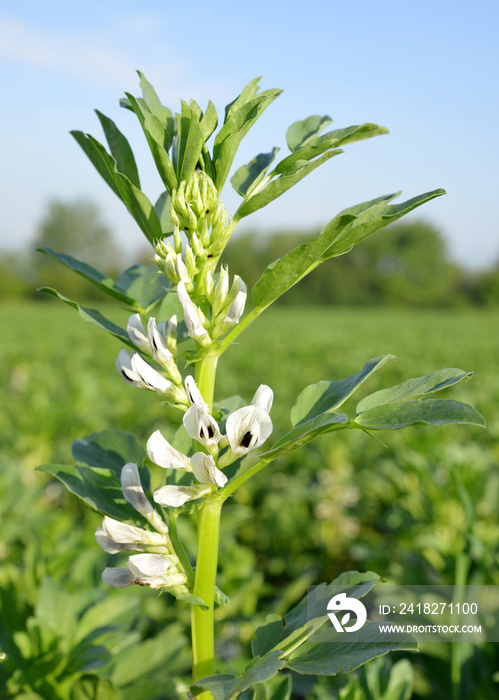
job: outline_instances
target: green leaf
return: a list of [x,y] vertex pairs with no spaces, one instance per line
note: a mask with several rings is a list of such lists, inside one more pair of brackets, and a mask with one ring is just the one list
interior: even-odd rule
[[260,183],[264,177],[270,165],[273,161],[279,149],[275,147],[271,152],[259,154],[248,164],[240,167],[231,179],[231,183],[235,190],[243,197],[249,196]]
[[472,376],[473,372],[465,372],[459,369],[452,368],[435,371],[429,375],[408,380],[391,388],[378,391],[366,397],[360,401],[356,409],[358,415],[366,410],[374,408],[382,405],[414,398],[423,398],[428,395],[437,391],[444,389]]
[[119,652],[113,665],[112,676],[113,682],[121,688],[132,684],[158,671],[169,669],[174,661],[180,657],[188,642],[180,625],[173,624],[168,626],[152,638],[146,639],[125,648]]
[[130,340],[126,331],[102,315],[100,311],[93,309],[81,306],[76,302],[69,299],[52,288],[46,287],[42,287],[38,290],[62,301],[77,311],[83,319],[110,333],[117,338],[130,347],[136,349]]
[[392,354],[369,360],[358,373],[342,381],[323,381],[307,386],[300,394],[291,411],[291,422],[294,427],[327,411],[333,411],[344,403],[362,383],[381,367],[390,361],[396,359]]
[[263,455],[263,457],[273,454],[272,459],[297,449],[308,443],[320,435],[336,430],[347,428],[350,421],[346,415],[329,412],[317,416],[300,424],[277,441],[271,450]]
[[270,614],[266,616],[265,621],[255,630],[255,637],[251,643],[251,647],[253,656],[260,656],[266,653],[279,644],[286,636],[284,632],[283,620],[280,615],[274,614]]
[[154,206],[159,219],[163,236],[168,236],[174,233],[174,225],[171,216],[171,197],[168,191],[164,191],[159,197]]
[[135,306],[135,300],[116,288],[114,280],[86,263],[82,262],[71,256],[63,253],[57,253],[49,248],[37,248],[38,251],[56,260],[83,277],[102,291],[121,302],[131,306]]
[[294,123],[288,129],[286,133],[286,140],[289,150],[293,152],[306,145],[311,140],[322,132],[324,128],[330,124],[333,120],[327,115],[322,117],[318,115],[313,115],[305,119]]
[[243,201],[235,213],[233,218],[237,221],[265,206],[288,190],[322,164],[331,158],[342,153],[341,149],[326,152],[311,162],[305,159],[297,159],[284,169],[283,169],[278,178],[269,182],[265,187]]
[[268,681],[284,666],[284,662],[278,657],[283,653],[279,650],[273,650],[261,657],[257,657],[250,662],[242,675],[238,677],[230,674],[219,674],[203,678],[197,681],[194,687],[211,691],[216,700],[229,700],[235,697],[240,693],[254,685]]
[[[398,195],[396,194],[387,195],[365,203],[343,210],[336,218],[351,214],[356,216],[349,227],[343,230],[323,256],[322,261],[345,253],[353,246],[370,236],[377,231],[392,223],[421,205],[445,193],[444,189],[439,189],[417,196],[405,202],[394,205],[386,203]],[[334,223],[333,219],[328,226]]]
[[391,651],[410,650],[417,651],[417,642],[408,634],[399,634],[396,641],[384,641],[377,624],[367,620],[362,629],[362,637],[364,641],[353,641],[346,635],[338,632],[333,628],[313,634],[309,640],[297,648],[286,660],[286,667],[300,674],[329,676],[352,671],[372,659],[383,655]]
[[203,147],[205,141],[203,131],[200,124],[192,110],[184,100],[181,100],[181,114],[176,114],[177,134],[172,151],[173,163],[178,181],[188,180],[196,169]]
[[79,678],[72,687],[71,692],[71,700],[122,700],[122,695],[109,680],[103,679],[93,675],[86,675]]
[[303,627],[312,619],[325,617],[328,603],[332,596],[340,592],[345,592],[347,596],[359,599],[366,595],[380,578],[376,573],[369,571],[365,572],[349,571],[342,574],[328,584],[323,583],[315,587],[291,610],[284,617],[287,633],[293,632]]
[[417,423],[424,423],[432,425],[442,425],[450,423],[467,424],[485,427],[485,420],[476,410],[467,404],[448,399],[428,399],[426,400],[411,400],[379,406],[365,411],[358,416],[356,420],[351,422],[351,426],[378,430],[399,429]]
[[298,282],[312,270],[321,256],[326,252],[333,242],[351,223],[355,219],[354,215],[346,215],[341,217],[337,217],[317,236],[311,240],[293,249],[271,264],[264,272],[253,288],[252,296],[257,308],[264,309]]
[[346,209],[332,219],[316,237],[290,251],[281,258],[273,262],[264,272],[255,285],[252,292],[254,302],[258,309],[262,310],[314,269],[318,264],[331,257],[335,257],[346,252],[352,247],[375,232],[426,202],[445,193],[444,190],[435,190],[398,205],[390,205],[386,203],[398,195],[388,195]]
[[132,183],[129,178],[118,170],[115,158],[107,152],[103,145],[90,135],[73,130],[72,134],[88,156],[105,180],[124,203],[143,232],[151,243],[162,236],[160,223],[153,206],[145,194]]
[[307,140],[307,143],[285,158],[276,166],[275,172],[278,173],[285,171],[297,160],[311,160],[328,150],[376,136],[388,133],[387,129],[371,123],[366,123],[361,125],[357,125],[332,131],[322,136],[314,136]]
[[136,162],[131,148],[126,138],[116,126],[114,122],[99,111],[95,110],[103,129],[112,155],[116,161],[118,171],[127,176],[134,186],[140,189],[140,181]]
[[131,433],[118,430],[105,430],[101,432],[91,434],[73,442],[72,447],[72,456],[81,465],[110,469],[120,478],[122,467],[127,463],[136,463],[139,469],[143,486],[148,490],[149,484],[143,481],[143,477],[147,477],[149,473],[147,469],[142,470],[146,456],[146,452],[141,442]]
[[221,191],[227,177],[239,145],[246,134],[263,112],[282,91],[278,90],[269,90],[258,94],[258,78],[249,84],[235,101],[226,108],[226,116],[224,124],[216,136],[213,149],[213,157],[216,173],[215,183],[217,190]]
[[164,125],[166,138],[163,142],[166,151],[168,151],[172,143],[175,131],[175,123],[173,115],[170,109],[163,105],[153,87],[148,81],[142,72],[137,71],[140,78],[140,85],[144,101],[152,115],[158,119],[160,123]]
[[230,603],[230,598],[222,591],[216,586],[215,585],[214,599],[216,604],[220,606],[227,605]]
[[119,274],[115,284],[116,288],[122,291],[137,302],[146,311],[163,299],[169,290],[170,284],[164,274],[159,272],[156,266],[149,266],[136,264]]
[[37,469],[53,476],[60,481],[90,509],[103,516],[107,515],[115,519],[124,521],[135,522],[139,519],[139,514],[128,504],[123,495],[120,482],[114,470],[72,465],[40,465]]
[[171,135],[165,123],[157,116],[151,112],[148,106],[143,100],[139,100],[130,94],[125,92],[130,103],[131,107],[138,118],[152,154],[159,174],[166,188],[170,192],[177,186],[178,182],[173,165],[169,157],[168,152],[172,142],[170,138]]
[[290,700],[292,691],[292,680],[291,675],[285,675],[281,674],[281,677],[274,683],[270,694],[267,700]]

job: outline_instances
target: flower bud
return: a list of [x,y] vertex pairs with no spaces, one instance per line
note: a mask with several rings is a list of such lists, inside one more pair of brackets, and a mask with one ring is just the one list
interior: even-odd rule
[[200,310],[191,300],[185,286],[184,282],[181,281],[177,286],[177,297],[184,311],[184,318],[187,328],[189,336],[198,341],[201,345],[205,346],[211,344],[211,339],[209,333],[204,327],[201,319]]
[[177,331],[177,316],[175,315],[169,319],[166,329],[166,344],[175,359],[177,356],[177,341],[176,337]]
[[121,484],[124,497],[135,509],[145,517],[155,530],[163,534],[168,534],[168,528],[166,524],[152,506],[144,492],[141,483],[137,465],[133,463],[128,463],[122,468],[121,475]]
[[139,313],[135,313],[129,317],[127,325],[127,333],[132,343],[133,343],[140,349],[149,354],[151,354],[151,350],[148,337],[146,333]]
[[185,504],[187,501],[202,497],[212,490],[208,485],[194,484],[191,486],[171,485],[167,485],[155,491],[153,495],[154,501],[160,505],[167,507],[179,507]]
[[150,460],[154,463],[163,468],[178,469],[186,471],[192,471],[189,459],[183,454],[174,448],[163,436],[158,429],[150,437],[147,443],[147,450]]
[[213,457],[202,452],[196,452],[191,458],[191,466],[195,477],[200,483],[213,485],[219,488],[223,487],[227,482],[227,477],[222,471],[217,468]]
[[230,293],[226,299],[225,309],[220,312],[217,317],[214,325],[212,329],[212,337],[216,338],[229,330],[237,324],[244,311],[247,295],[246,285],[239,276],[235,276]]
[[212,180],[204,171],[196,170],[187,181],[181,181],[172,194],[172,220],[189,235],[194,232],[206,231],[210,226],[218,204],[218,192]]

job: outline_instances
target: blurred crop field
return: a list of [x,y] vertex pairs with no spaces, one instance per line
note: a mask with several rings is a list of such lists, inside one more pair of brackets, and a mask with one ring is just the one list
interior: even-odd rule
[[[357,401],[369,392],[449,366],[476,372],[472,379],[453,388],[449,396],[473,404],[487,418],[487,430],[461,426],[421,427],[376,433],[383,443],[356,430],[327,435],[269,467],[238,491],[223,515],[219,586],[231,596],[231,605],[218,609],[220,671],[236,671],[233,659],[249,645],[253,630],[245,620],[256,612],[262,620],[270,612],[283,613],[305,593],[307,585],[331,580],[346,569],[371,570],[398,584],[454,583],[457,562],[464,551],[470,559],[469,583],[499,584],[499,372],[499,312],[491,310],[413,310],[390,308],[284,307],[270,309],[241,336],[219,363],[217,399],[239,394],[249,401],[260,382],[274,388],[274,439],[290,430],[289,413],[298,394],[307,385],[322,379],[341,380],[357,372],[368,359],[391,353],[399,358],[373,375],[344,408],[352,416]],[[157,427],[171,439],[178,426],[178,415],[160,405],[159,396],[125,385],[113,367],[120,343],[82,320],[71,309],[49,303],[1,305],[0,382],[3,394],[0,409],[0,646],[0,697],[53,698],[93,697],[71,695],[68,666],[61,667],[66,637],[87,624],[91,609],[108,610],[114,626],[101,641],[102,657],[78,669],[111,678],[127,700],[174,697],[190,663],[185,647],[189,621],[188,609],[173,605],[173,599],[147,590],[114,591],[100,583],[100,573],[110,558],[96,545],[93,534],[100,521],[35,467],[43,463],[71,463],[71,441],[107,428],[134,432],[144,442]],[[429,643],[416,655],[408,655],[415,672],[414,698],[450,698],[451,645]],[[498,697],[493,675],[499,667],[495,644],[466,650],[461,697],[483,699]],[[315,684],[307,676],[297,679],[295,696],[319,700],[337,697],[344,679]],[[169,654],[171,694],[154,694],[165,672],[165,654]],[[59,619],[61,605],[75,612],[66,629]],[[182,526],[188,546],[193,547],[193,530],[187,520]],[[161,654],[147,645],[164,635]],[[119,311],[104,309],[106,314],[126,324]],[[136,664],[148,678],[137,681]],[[14,681],[12,667],[22,666]]]

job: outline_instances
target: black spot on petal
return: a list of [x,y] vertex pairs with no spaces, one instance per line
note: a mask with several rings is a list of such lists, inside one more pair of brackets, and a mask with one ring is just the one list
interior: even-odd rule
[[240,446],[247,448],[251,445],[252,439],[253,437],[251,431],[247,431],[249,432],[246,432],[242,439],[240,443]]

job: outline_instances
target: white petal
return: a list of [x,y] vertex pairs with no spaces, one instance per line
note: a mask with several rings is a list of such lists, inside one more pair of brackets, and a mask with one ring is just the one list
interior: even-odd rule
[[227,476],[220,470],[216,467],[215,462],[212,456],[201,452],[196,452],[191,458],[192,470],[197,481],[202,483],[211,484],[219,488],[223,487],[227,482]]
[[128,463],[122,468],[121,477],[121,483],[124,496],[127,501],[140,513],[145,517],[155,530],[163,534],[168,534],[168,527],[149,501],[144,492],[141,484],[137,465],[133,463]]
[[244,454],[250,450],[260,446],[271,434],[273,427],[270,417],[266,411],[256,406],[247,406],[239,409],[228,416],[226,423],[226,430],[232,451],[236,455],[240,455]]
[[150,553],[144,553],[130,556],[127,564],[131,572],[137,577],[156,577],[164,574],[173,566],[173,562],[171,558],[165,555]]
[[191,404],[200,403],[204,403],[204,400],[201,394],[193,377],[190,375],[185,378],[185,386],[188,397]]
[[224,324],[234,325],[238,323],[241,316],[244,310],[247,295],[246,291],[239,291],[236,296],[234,301],[230,307],[224,320]]
[[167,485],[154,492],[153,497],[155,502],[163,506],[170,507],[179,507],[185,504],[189,500],[191,500],[197,497],[197,493],[192,487],[172,485]]
[[175,261],[176,271],[179,279],[185,283],[191,282],[187,268],[182,258],[182,254],[178,254]]
[[129,317],[127,325],[127,332],[130,339],[137,347],[150,353],[150,344],[140,317],[140,314],[136,313]]
[[162,364],[169,365],[173,362],[173,355],[167,347],[165,333],[165,323],[156,324],[155,318],[151,317],[148,323],[148,336],[150,345],[153,351],[153,358]]
[[131,358],[131,365],[133,370],[140,378],[145,386],[159,393],[168,393],[173,387],[172,383],[160,374],[137,353],[134,353]]
[[273,401],[273,392],[271,388],[266,385],[261,384],[255,394],[250,404],[264,410],[268,413],[270,413]]
[[103,572],[101,577],[103,582],[116,588],[123,588],[131,586],[133,583],[133,576],[129,569],[110,567],[106,567]]
[[183,454],[174,448],[170,444],[162,435],[158,429],[150,437],[147,443],[147,449],[148,455],[152,462],[163,468],[179,469],[187,471],[191,471],[189,459]]
[[216,422],[208,412],[206,404],[202,403],[195,403],[187,410],[183,417],[183,422],[185,427],[191,438],[198,441],[207,448],[215,447],[222,438],[220,431]]
[[188,331],[189,336],[197,340],[202,344],[207,345],[211,340],[209,334],[202,324],[198,309],[197,308],[190,298],[183,281],[180,281],[177,286],[177,297],[184,310],[184,318]]
[[95,538],[100,547],[106,552],[110,554],[116,554],[125,551],[135,550],[136,551],[143,551],[143,549],[140,545],[118,544],[109,537],[106,534],[103,528],[97,528],[95,534]]
[[159,546],[163,545],[167,542],[167,538],[162,534],[150,532],[138,527],[127,524],[105,516],[103,520],[103,531],[115,544],[125,544],[129,545],[146,544]]
[[116,360],[116,369],[123,379],[130,385],[144,388],[144,385],[138,374],[133,369],[131,363],[130,356],[126,350],[121,349]]
[[187,579],[185,575],[176,569],[173,557],[155,554],[141,554],[132,556],[128,560],[127,565],[133,577],[133,582],[140,585],[144,585],[154,588],[177,585],[185,583]]

